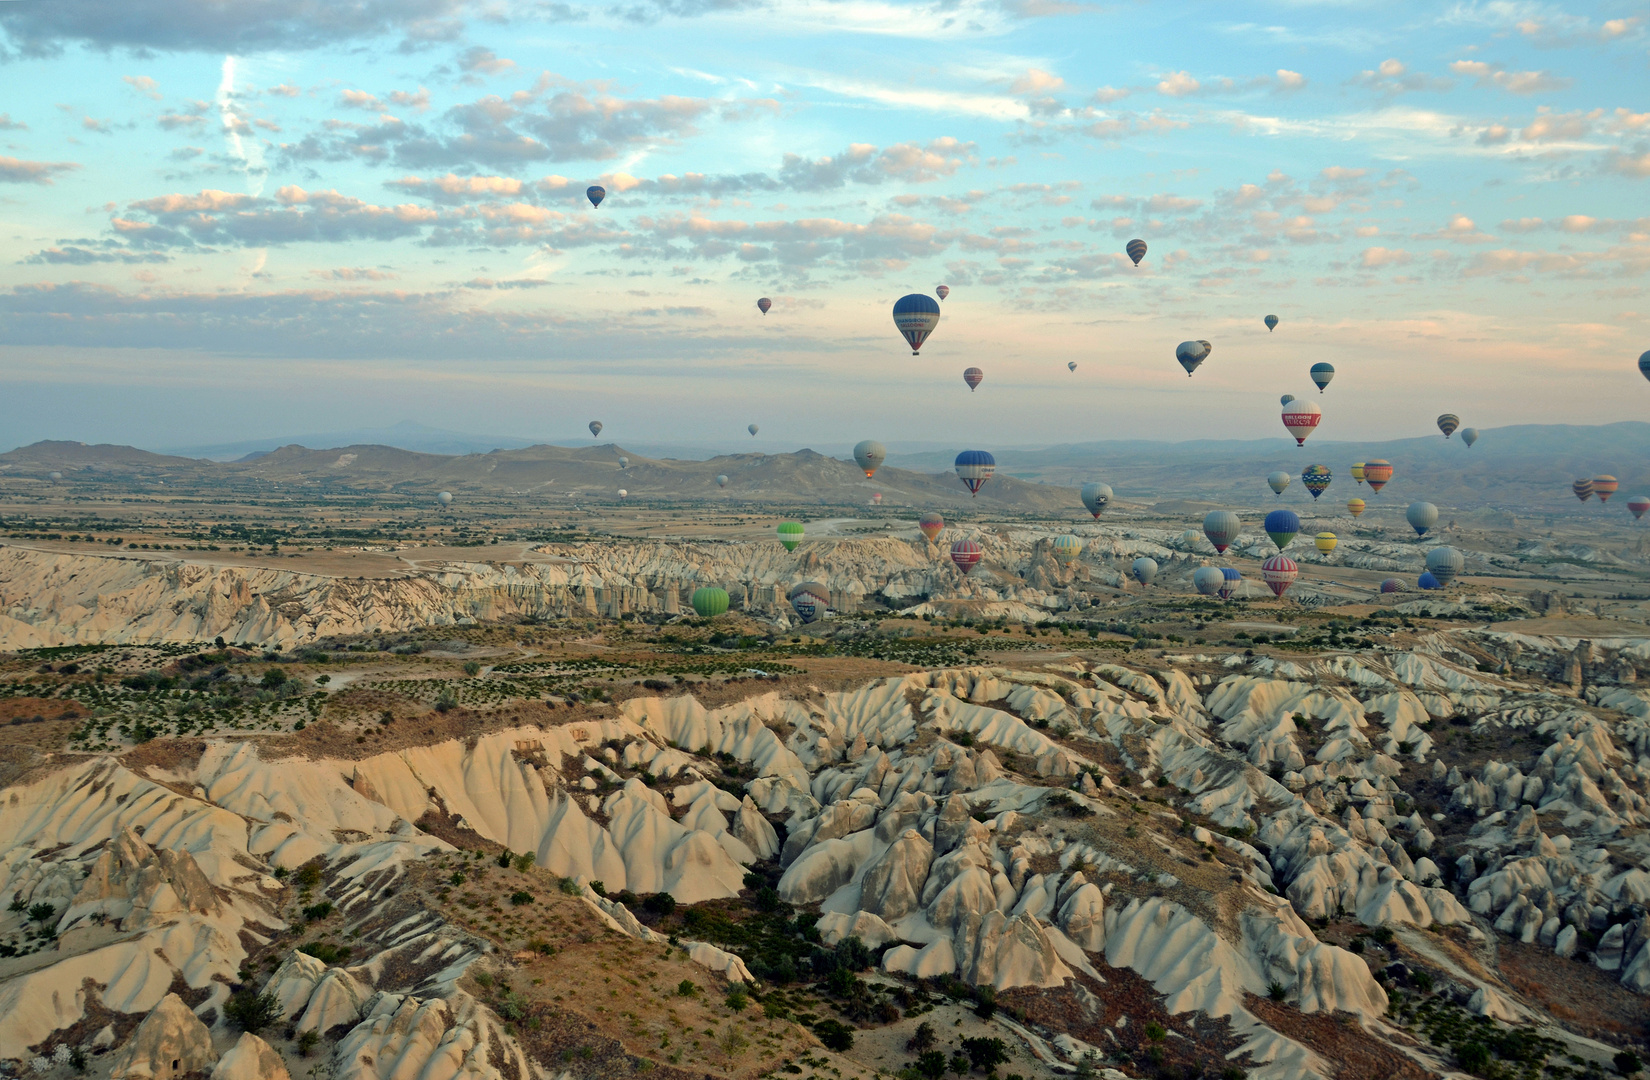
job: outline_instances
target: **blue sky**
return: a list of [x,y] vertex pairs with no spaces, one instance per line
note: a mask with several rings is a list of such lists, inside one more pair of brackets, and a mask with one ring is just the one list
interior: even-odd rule
[[[1336,2],[1091,4],[1072,0],[635,0],[602,7],[549,1],[0,0],[0,390],[11,404],[0,443],[50,437],[174,446],[413,420],[466,430],[559,438],[599,415],[614,440],[719,440],[755,420],[767,449],[872,437],[1010,446],[1113,437],[1279,437],[1277,395],[1310,393],[1309,364],[1336,364],[1320,431],[1337,440],[1423,434],[1442,410],[1475,425],[1640,418],[1650,256],[1650,23],[1641,4]],[[894,298],[945,282],[954,290],[920,359],[902,348],[888,312]],[[1212,340],[1213,355],[1190,381],[1173,361],[1176,343]],[[1136,235],[1151,247],[1138,270],[1122,254]],[[593,211],[582,192],[599,181],[611,194]],[[972,396],[960,376],[969,364],[987,372]]]

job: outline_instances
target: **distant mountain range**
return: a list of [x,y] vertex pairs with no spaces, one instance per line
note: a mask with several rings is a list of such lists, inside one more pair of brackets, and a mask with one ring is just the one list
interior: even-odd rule
[[[867,481],[849,461],[815,452],[667,456],[614,444],[497,446],[482,451],[436,451],[379,443],[357,443],[320,450],[294,445],[247,451],[238,462],[164,455],[127,447],[44,441],[0,455],[0,477],[41,479],[57,470],[69,481],[319,485],[417,496],[443,489],[462,492],[610,495],[623,486],[634,498],[703,498],[711,495],[762,501],[854,505],[881,491],[887,505],[992,507],[1037,512],[1075,507],[1074,488],[1094,479],[1112,485],[1119,502],[1190,501],[1232,506],[1311,505],[1297,477],[1308,464],[1328,464],[1335,478],[1322,504],[1339,508],[1353,495],[1392,508],[1423,498],[1457,514],[1481,508],[1543,514],[1616,512],[1633,494],[1650,493],[1650,422],[1623,422],[1606,425],[1523,425],[1483,430],[1470,450],[1457,436],[1360,443],[1312,441],[1297,449],[1285,439],[1164,443],[1130,440],[995,451],[999,474],[973,500],[950,473],[957,449],[895,444],[875,481]],[[1622,486],[1610,508],[1578,503],[1570,493],[1571,480],[1605,474],[1616,476]],[[1396,466],[1394,479],[1379,496],[1351,481],[1350,464],[1382,457]],[[474,437],[409,424],[386,432],[413,444],[461,446]],[[1280,468],[1296,478],[1280,501],[1265,487],[1265,476]],[[714,483],[718,473],[731,478],[725,494]]]

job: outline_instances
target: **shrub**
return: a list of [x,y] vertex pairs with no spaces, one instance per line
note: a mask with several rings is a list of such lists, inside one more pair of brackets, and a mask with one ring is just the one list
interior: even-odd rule
[[299,950],[316,958],[329,965],[348,961],[352,952],[351,948],[347,946],[339,946],[332,943],[316,941],[299,946]]
[[513,861],[514,868],[521,873],[526,873],[534,864],[536,857],[534,853],[529,852],[515,857]]
[[646,911],[663,916],[669,916],[674,912],[676,905],[675,899],[671,894],[663,892],[648,895],[642,902],[642,906]]
[[507,849],[499,855],[496,860],[496,864],[501,868],[510,868],[512,861],[512,854]]
[[936,1050],[929,1050],[920,1054],[913,1066],[917,1073],[928,1080],[940,1080],[946,1070],[947,1060],[943,1052]]
[[44,902],[39,902],[28,907],[27,912],[30,919],[43,924],[51,920],[58,914],[54,905]]
[[335,906],[329,901],[323,901],[303,908],[303,915],[306,920],[317,920],[327,918],[333,911]]
[[1612,1062],[1617,1072],[1624,1076],[1630,1076],[1642,1069],[1642,1062],[1636,1053],[1630,1050],[1623,1050],[1613,1055]]
[[981,1020],[991,1020],[997,1008],[995,988],[989,985],[983,985],[976,990],[976,1004],[975,1013]]
[[582,895],[582,890],[577,882],[573,879],[564,877],[559,880],[558,887],[563,894],[571,896],[577,896]]
[[481,668],[480,663],[471,659],[463,664],[463,670],[466,676],[473,677],[479,675]]
[[297,1046],[301,1056],[306,1057],[310,1056],[320,1039],[318,1031],[311,1029],[301,1033],[297,1040]]
[[511,894],[509,901],[514,906],[521,906],[534,903],[534,898],[532,894],[524,890],[519,890]]
[[1287,990],[1280,982],[1273,981],[1269,984],[1267,992],[1270,999],[1275,1002],[1283,1002],[1287,996]]
[[815,1034],[828,1049],[841,1053],[852,1049],[854,1044],[854,1029],[833,1019],[823,1019],[814,1025]]
[[1147,1039],[1153,1042],[1158,1042],[1164,1039],[1166,1035],[1166,1031],[1164,1027],[1154,1022],[1148,1022],[1144,1030],[1145,1035]]
[[948,1063],[950,1070],[960,1076],[965,1076],[970,1070],[970,1062],[967,1056],[960,1051],[953,1053]]
[[930,1022],[922,1021],[907,1042],[907,1048],[919,1054],[925,1053],[933,1048],[937,1038],[935,1030]]
[[974,1071],[991,1072],[997,1065],[1005,1063],[1009,1060],[1006,1043],[1000,1038],[974,1037],[963,1039],[961,1045]]
[[281,1005],[273,993],[259,994],[249,988],[243,988],[233,994],[223,1008],[224,1017],[244,1031],[256,1033],[279,1019],[281,1014]]
[[747,1007],[749,1000],[747,993],[741,986],[733,986],[728,992],[725,999],[726,1005],[735,1012],[741,1012]]
[[1458,1063],[1464,1070],[1481,1076],[1489,1064],[1491,1056],[1489,1051],[1483,1044],[1476,1042],[1468,1042],[1454,1048],[1455,1056]]
[[698,991],[698,987],[692,980],[684,979],[678,984],[676,993],[680,996],[689,997],[695,996]]
[[317,865],[312,863],[306,865],[299,870],[294,880],[300,889],[308,890],[320,884],[322,879],[321,868]]

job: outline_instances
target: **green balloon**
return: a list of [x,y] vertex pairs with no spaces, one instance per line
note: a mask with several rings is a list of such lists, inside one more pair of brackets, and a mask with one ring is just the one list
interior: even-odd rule
[[724,589],[713,587],[695,589],[690,602],[696,613],[702,618],[712,618],[727,612],[729,605],[729,595]]
[[804,527],[801,522],[787,521],[779,524],[777,528],[777,533],[780,541],[787,551],[794,551],[804,537]]

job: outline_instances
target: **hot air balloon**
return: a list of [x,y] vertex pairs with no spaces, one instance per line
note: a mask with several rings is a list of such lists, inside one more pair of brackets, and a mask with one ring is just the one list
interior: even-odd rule
[[1361,515],[1366,508],[1366,502],[1360,498],[1353,498],[1347,502],[1347,508],[1350,514],[1355,518]]
[[1298,576],[1299,570],[1297,562],[1280,553],[1267,559],[1262,565],[1262,577],[1264,582],[1273,592],[1275,596],[1282,597]]
[[970,367],[965,369],[963,376],[964,381],[969,387],[971,391],[975,390],[979,384],[983,381],[984,375],[983,370],[977,367]]
[[871,478],[884,461],[886,457],[886,450],[880,442],[870,439],[859,442],[853,449],[853,456],[855,461],[864,472],[867,478]]
[[824,616],[829,607],[830,601],[829,590],[824,584],[814,581],[797,584],[789,590],[787,597],[793,608],[806,624]]
[[804,538],[805,530],[802,523],[794,521],[784,521],[777,526],[777,535],[781,543],[788,552],[794,551]]
[[588,427],[592,434],[593,438],[598,437],[604,426],[599,420],[594,420],[589,423]]
[[1312,365],[1309,371],[1310,378],[1318,386],[1321,394],[1332,380],[1335,374],[1334,366],[1326,362],[1319,362]]
[[723,614],[728,610],[730,598],[726,590],[716,587],[702,587],[695,590],[691,597],[691,604],[696,614],[703,618],[712,618]]
[[62,472],[54,471],[49,474],[49,479],[54,482],[62,481],[63,476]]
[[1113,492],[1109,485],[1097,482],[1091,482],[1083,485],[1080,492],[1080,497],[1083,504],[1091,513],[1095,520],[1099,517],[1113,496]]
[[1052,546],[1052,551],[1055,558],[1063,564],[1069,565],[1079,557],[1083,546],[1080,539],[1073,535],[1068,534],[1056,538]]
[[1313,402],[1297,400],[1285,405],[1282,414],[1282,421],[1290,435],[1296,438],[1298,446],[1303,446],[1306,438],[1311,434],[1321,421],[1321,410]]
[[1241,528],[1241,521],[1234,512],[1227,510],[1216,510],[1208,513],[1205,517],[1203,523],[1204,534],[1219,554],[1224,554],[1225,550],[1235,541]]
[[1378,493],[1381,489],[1392,477],[1394,470],[1393,466],[1383,459],[1376,459],[1364,464],[1364,477],[1373,491]]
[[955,472],[967,488],[976,496],[981,486],[991,478],[995,470],[995,459],[989,452],[974,450],[965,450],[956,457],[954,464]]
[[1585,503],[1591,496],[1593,492],[1593,483],[1591,479],[1578,479],[1572,483],[1572,491],[1581,502]]
[[1464,569],[1464,557],[1460,551],[1451,546],[1440,546],[1429,551],[1426,558],[1427,569],[1441,585],[1447,585]]
[[1280,397],[1280,404],[1286,406],[1293,401],[1297,400],[1295,395],[1291,394],[1285,394]]
[[753,423],[753,424],[748,425],[747,430],[752,437],[756,436],[759,430],[759,426]]
[[1302,474],[1303,485],[1311,494],[1315,501],[1332,482],[1332,472],[1326,465],[1316,464],[1307,467]]
[[1431,572],[1424,572],[1417,578],[1417,585],[1420,590],[1434,590],[1442,588],[1442,584]]
[[1218,595],[1224,584],[1224,576],[1220,568],[1211,566],[1203,566],[1194,571],[1193,578],[1193,586],[1200,595],[1211,596]]
[[625,456],[621,456],[618,460],[621,469],[627,468],[630,460]]
[[1426,532],[1436,524],[1438,517],[1438,511],[1436,506],[1430,502],[1418,501],[1409,505],[1406,511],[1406,519],[1419,536],[1424,536]]
[[1159,567],[1156,561],[1148,557],[1141,557],[1134,560],[1131,566],[1132,576],[1143,585],[1150,585],[1157,575]]
[[925,294],[907,294],[893,305],[893,317],[897,328],[911,346],[913,356],[919,355],[920,348],[939,322],[940,310],[938,302]]
[[760,297],[756,303],[756,305],[765,316],[772,307],[772,302],[770,298],[764,297]]
[[936,287],[936,294],[941,301],[944,301],[948,296],[950,292],[949,286],[943,284]]
[[1185,370],[1189,378],[1208,356],[1210,350],[1204,347],[1204,343],[1200,341],[1186,341],[1179,344],[1176,348],[1176,359]]
[[1450,414],[1446,413],[1439,416],[1436,422],[1438,427],[1443,433],[1446,440],[1459,426],[1459,417],[1454,414]]
[[1200,537],[1196,531],[1188,529],[1183,531],[1180,537],[1181,541],[1185,546],[1194,550]]
[[1264,521],[1263,528],[1279,550],[1287,547],[1300,530],[1301,524],[1299,517],[1295,512],[1285,509],[1278,509],[1269,513]]
[[716,477],[716,481],[719,487],[724,488],[728,485],[728,477],[724,474],[720,474]]
[[1382,594],[1399,592],[1403,590],[1403,582],[1399,579],[1394,577],[1383,579],[1380,584],[1379,590]]
[[880,506],[883,497],[882,493],[878,492],[871,495],[871,504]]
[[1637,496],[1629,499],[1627,505],[1635,520],[1641,519],[1646,512],[1650,510],[1650,497]]
[[617,496],[621,499],[627,498],[628,494],[628,490],[622,488],[617,490]]
[[963,539],[954,542],[950,550],[950,556],[953,562],[965,576],[979,563],[982,557],[982,550],[979,544],[975,541]]
[[1077,366],[1076,362],[1072,361],[1073,362],[1068,362],[1068,371],[1075,372]]
[[1618,489],[1618,480],[1613,476],[1601,475],[1593,478],[1593,492],[1599,499],[1601,503],[1607,503],[1609,497],[1616,493]]
[[919,519],[918,527],[921,533],[931,542],[935,541],[944,527],[944,521],[942,515],[936,512],[925,512]]
[[1365,478],[1365,462],[1356,462],[1351,466],[1349,471],[1353,479],[1361,486]]
[[447,491],[443,491],[437,494],[436,499],[441,506],[445,507],[451,504],[453,500],[453,496],[451,492]]
[[1638,364],[1641,374],[1650,380],[1650,350],[1640,355]]
[[1263,320],[1269,331],[1274,331],[1279,322],[1278,317],[1274,314],[1268,314]]
[[1224,581],[1219,593],[1221,599],[1230,599],[1237,591],[1241,585],[1242,579],[1241,573],[1233,567],[1223,567],[1221,571]]
[[1135,266],[1139,265],[1147,253],[1147,245],[1143,240],[1133,239],[1127,243],[1125,249],[1126,253]]
[[1267,481],[1269,487],[1279,498],[1292,481],[1290,474],[1280,470],[1269,474]]
[[1469,448],[1477,441],[1479,437],[1478,429],[1469,427],[1461,430],[1462,442]]
[[1318,533],[1314,542],[1317,549],[1320,553],[1327,555],[1333,552],[1339,541],[1334,533],[1326,531]]
[[607,195],[605,188],[599,185],[593,185],[587,188],[586,194],[594,209],[598,208]]

